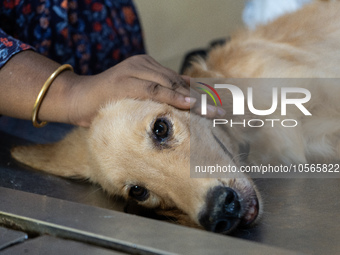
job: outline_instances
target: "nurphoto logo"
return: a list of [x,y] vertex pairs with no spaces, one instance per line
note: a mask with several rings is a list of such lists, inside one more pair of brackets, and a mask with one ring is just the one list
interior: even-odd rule
[[[254,95],[252,87],[247,87],[247,96],[245,97],[244,92],[237,86],[230,84],[215,84],[214,87],[202,82],[196,82],[207,88],[196,87],[206,93],[206,94],[201,94],[201,115],[207,115],[207,93],[212,99],[216,107],[217,103],[214,96],[210,91],[212,91],[219,101],[222,108],[223,104],[220,96],[216,89],[228,89],[232,96],[232,116],[240,116],[245,115],[245,104],[247,104],[249,112],[250,112],[255,116],[267,116],[273,114],[280,105],[280,116],[287,116],[287,105],[293,105],[302,112],[305,116],[313,116],[307,109],[304,104],[310,101],[311,97],[311,93],[308,89],[296,87],[273,87],[271,93],[272,99],[270,108],[266,109],[256,109],[254,106]],[[273,128],[278,121],[283,127],[294,127],[298,125],[298,121],[294,119],[279,119],[275,118],[271,119],[258,118],[260,119],[241,119],[236,121],[232,119],[213,119],[213,128],[217,125],[224,125],[228,124],[232,127],[236,125],[246,127],[261,127],[268,123]],[[229,114],[230,109],[225,109]],[[290,98],[289,95],[295,95]]]

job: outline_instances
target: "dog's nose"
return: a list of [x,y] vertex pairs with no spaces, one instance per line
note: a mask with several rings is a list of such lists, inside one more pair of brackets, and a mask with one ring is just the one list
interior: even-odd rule
[[229,188],[225,188],[225,193],[221,195],[224,196],[225,196],[224,202],[224,206],[225,214],[232,217],[237,217],[240,209],[240,204],[238,200],[238,197],[235,191]]
[[240,221],[239,217],[239,213],[241,208],[237,193],[233,189],[226,187],[216,187],[208,192],[206,200],[206,206],[200,214],[199,219],[200,224],[206,229],[213,232],[222,233],[226,233],[232,230]]

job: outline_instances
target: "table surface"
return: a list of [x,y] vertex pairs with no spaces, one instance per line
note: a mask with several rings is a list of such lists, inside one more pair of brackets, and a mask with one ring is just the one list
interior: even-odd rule
[[[7,222],[19,221],[18,225],[34,229],[35,233],[45,233],[68,238],[67,229],[72,229],[76,245],[73,241],[66,243],[72,247],[78,247],[79,243],[86,242],[90,235],[86,235],[79,237],[79,233],[92,233],[101,237],[89,242],[95,245],[125,253],[133,253],[140,249],[142,254],[162,253],[203,254],[231,254],[297,254],[303,253],[310,254],[340,254],[340,220],[337,215],[340,210],[340,179],[256,179],[255,181],[263,196],[265,209],[262,219],[257,226],[247,229],[238,229],[231,237],[219,235],[147,218],[121,213],[125,207],[125,202],[116,198],[110,198],[98,186],[79,181],[75,181],[57,177],[33,170],[17,162],[10,157],[10,147],[27,142],[4,133],[0,133],[0,224],[5,226],[8,230],[12,226]],[[32,247],[40,247],[29,238],[23,243],[27,246],[32,241]],[[42,235],[42,242],[54,242],[54,238],[47,238]],[[82,212],[82,215],[74,216],[74,210]],[[35,229],[36,223],[46,227]],[[58,226],[57,230],[51,227],[52,223]],[[30,224],[23,224],[23,219],[28,220]],[[40,207],[40,212],[33,212]]]

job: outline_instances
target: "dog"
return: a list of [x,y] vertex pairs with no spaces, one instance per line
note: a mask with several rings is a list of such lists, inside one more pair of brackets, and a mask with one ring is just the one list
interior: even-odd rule
[[[158,214],[173,218],[180,224],[201,228],[214,232],[225,234],[229,233],[238,226],[250,226],[256,223],[262,215],[263,207],[261,196],[253,181],[246,175],[242,173],[221,178],[190,178],[190,136],[199,136],[198,145],[205,147],[204,154],[191,155],[198,161],[205,157],[227,161],[235,167],[240,167],[239,144],[249,144],[249,161],[257,163],[262,162],[306,162],[317,159],[326,162],[332,159],[339,159],[340,104],[337,97],[340,87],[328,93],[321,88],[315,86],[308,88],[314,96],[305,106],[313,113],[313,122],[307,118],[298,110],[293,111],[292,116],[304,124],[287,135],[282,128],[275,129],[263,128],[255,135],[247,129],[241,131],[224,127],[211,131],[211,120],[198,115],[176,109],[168,105],[150,101],[143,101],[128,99],[110,103],[101,109],[90,128],[77,128],[58,143],[45,145],[21,146],[12,149],[12,156],[17,160],[34,168],[62,177],[87,179],[91,182],[99,184],[109,194],[135,200],[141,206],[154,209]],[[193,77],[223,78],[315,78],[337,77],[340,70],[340,3],[336,1],[318,1],[305,6],[302,10],[284,16],[270,24],[260,27],[255,31],[242,31],[237,34],[225,45],[216,47],[210,51],[206,59],[195,60],[185,73]],[[225,111],[230,112],[231,103],[225,103]],[[320,127],[320,122],[327,116],[327,124]],[[264,96],[255,94],[254,98]]]

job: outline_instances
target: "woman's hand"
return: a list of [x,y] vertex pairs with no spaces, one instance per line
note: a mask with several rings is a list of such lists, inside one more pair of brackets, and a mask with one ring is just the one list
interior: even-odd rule
[[[126,98],[149,99],[168,104],[180,109],[187,110],[194,106],[196,99],[190,98],[189,87],[189,77],[181,76],[171,70],[164,67],[148,56],[141,55],[132,57],[98,75],[88,76],[81,76],[69,71],[64,71],[57,76],[48,89],[40,107],[37,118],[41,121],[66,123],[88,127],[100,108],[108,102]],[[0,98],[0,114],[23,119],[31,119],[33,105],[44,83],[48,77],[61,65],[35,52],[29,50],[15,54],[0,70],[1,89]],[[214,117],[218,112],[217,107],[209,106],[207,117]]]
[[149,99],[163,103],[166,103],[180,109],[189,109],[195,103],[195,99],[190,98],[189,83],[188,77],[182,77],[175,72],[161,65],[148,55],[139,55],[131,57],[102,73],[92,76],[80,76],[77,83],[73,86],[72,91],[73,105],[70,112],[70,122],[82,126],[89,126],[92,120],[101,106],[110,101],[120,100],[124,98]]

